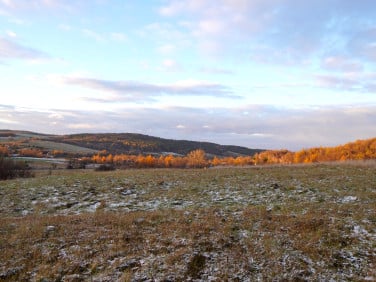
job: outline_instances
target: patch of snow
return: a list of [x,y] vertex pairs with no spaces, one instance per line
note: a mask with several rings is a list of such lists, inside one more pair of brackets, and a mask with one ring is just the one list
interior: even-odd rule
[[24,216],[28,215],[30,212],[31,211],[26,210],[22,210],[21,214]]
[[343,203],[347,203],[356,201],[358,198],[355,196],[346,196],[342,198],[341,202]]
[[358,225],[356,225],[356,227],[355,225],[353,229],[354,233],[355,234],[368,234],[368,232],[362,227]]
[[100,202],[97,202],[91,205],[86,208],[86,211],[93,212],[95,212],[97,209],[101,204]]
[[121,202],[119,203],[111,203],[107,206],[110,208],[114,208],[123,207],[127,206],[127,203]]

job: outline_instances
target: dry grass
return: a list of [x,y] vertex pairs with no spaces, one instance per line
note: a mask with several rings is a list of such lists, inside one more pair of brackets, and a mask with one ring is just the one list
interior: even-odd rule
[[[65,213],[47,206],[35,209],[26,216],[19,216],[19,211],[5,211],[5,200],[0,201],[3,215],[0,220],[0,281],[209,281],[272,281],[347,281],[360,281],[376,279],[376,215],[375,211],[376,173],[375,166],[351,165],[334,165],[235,169],[193,170],[139,170],[98,173],[88,172],[64,173],[58,175],[27,180],[4,181],[0,191],[8,200],[17,201],[17,196],[32,188],[34,193],[48,193],[42,187],[52,186],[63,193],[63,186],[80,193],[95,188],[97,198],[107,195],[95,212],[72,213],[69,207]],[[136,195],[139,202],[166,198],[166,204],[153,209],[140,205],[138,210],[113,209],[110,204],[119,197],[123,201],[129,200],[129,194],[121,198],[118,191],[119,185],[124,189],[143,191]],[[22,201],[16,205],[20,209],[22,204],[27,207],[28,203]],[[182,205],[181,201],[192,201],[191,205]]]

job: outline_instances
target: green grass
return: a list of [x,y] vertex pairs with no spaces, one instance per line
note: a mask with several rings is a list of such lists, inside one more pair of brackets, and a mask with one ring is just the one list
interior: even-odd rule
[[[246,279],[266,281],[329,281],[357,281],[376,279],[376,209],[376,168],[374,164],[353,163],[323,165],[186,170],[169,169],[120,170],[112,172],[74,171],[53,171],[52,175],[40,175],[32,179],[20,179],[0,182],[0,281],[46,280],[121,281],[138,281],[145,279],[183,281],[198,279],[220,281],[242,281]],[[89,210],[96,202],[95,209]]]

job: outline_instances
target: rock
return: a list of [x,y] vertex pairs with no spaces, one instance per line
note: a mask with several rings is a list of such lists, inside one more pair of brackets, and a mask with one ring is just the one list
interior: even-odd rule
[[184,204],[185,203],[181,200],[174,200],[172,203],[172,205],[179,206]]
[[139,218],[137,218],[132,222],[137,225],[137,224],[141,224],[141,223],[145,222],[145,218],[141,217]]
[[84,277],[78,274],[70,274],[72,275],[68,275],[64,276],[63,281],[76,282],[78,282],[85,281]]
[[271,183],[271,188],[275,189],[279,189],[281,186],[277,183],[273,183],[272,185]]
[[125,189],[120,192],[120,193],[125,196],[128,195],[130,195],[134,193],[131,189]]
[[117,267],[116,269],[122,272],[128,269],[137,268],[135,267],[140,267],[141,265],[141,264],[138,260],[134,259],[131,259],[122,264]]
[[21,272],[24,268],[23,264],[22,266],[16,267],[9,269],[6,271],[0,273],[0,280],[7,280],[11,281],[10,279],[11,277],[16,275]]
[[22,210],[21,214],[24,216],[28,215],[30,212],[27,210]]
[[357,197],[355,196],[346,196],[344,197],[343,197],[341,201],[342,203],[346,203],[353,202],[357,200]]
[[49,227],[48,225],[45,229],[45,232],[48,233],[50,233],[56,230],[56,227],[51,225]]
[[75,202],[70,202],[66,204],[66,208],[70,208],[75,205],[79,204],[79,202],[77,201],[73,201]]

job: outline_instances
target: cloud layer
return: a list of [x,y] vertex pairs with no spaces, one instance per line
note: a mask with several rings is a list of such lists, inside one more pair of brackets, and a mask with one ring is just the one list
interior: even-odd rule
[[155,99],[156,97],[169,95],[170,96],[213,96],[219,98],[239,98],[238,96],[234,95],[228,87],[219,84],[196,81],[189,81],[191,80],[177,82],[172,84],[156,84],[133,81],[116,81],[86,78],[63,77],[65,78],[61,78],[62,82],[69,85],[76,85],[96,90],[118,94],[117,100],[136,102],[141,102]]
[[[0,106],[0,127],[27,129],[50,133],[88,132],[139,132],[163,137],[214,141],[220,143],[245,145],[249,147],[298,149],[302,147],[341,144],[356,139],[376,136],[374,128],[376,107],[376,2],[372,0],[355,1],[351,0],[305,1],[289,0],[190,0],[127,1],[0,0],[0,75],[4,77],[2,103],[9,106]],[[42,64],[29,64],[41,60],[48,63]]]
[[274,149],[285,148],[296,150],[304,147],[337,145],[358,139],[374,137],[374,124],[376,124],[376,107],[329,107],[321,109],[297,109],[293,111],[270,106],[250,105],[235,109],[221,108],[202,109],[179,107],[172,107],[161,109],[145,107],[135,109],[130,108],[115,112],[65,111],[57,110],[43,111],[21,108],[16,108],[3,105],[0,109],[0,128],[25,129],[24,121],[29,121],[26,129],[47,133],[98,132],[136,132],[168,138],[209,141],[226,144],[237,144],[253,148],[265,148]]
[[44,52],[19,44],[12,40],[0,37],[0,60],[3,59],[15,59],[34,60],[46,58],[49,57]]

